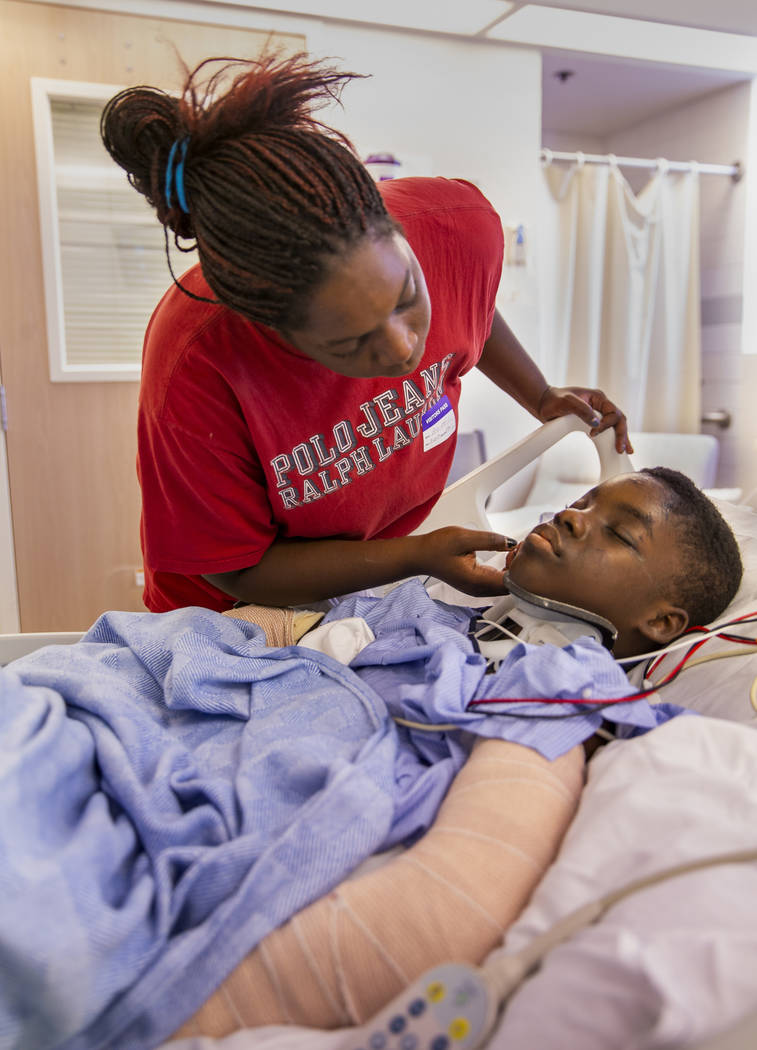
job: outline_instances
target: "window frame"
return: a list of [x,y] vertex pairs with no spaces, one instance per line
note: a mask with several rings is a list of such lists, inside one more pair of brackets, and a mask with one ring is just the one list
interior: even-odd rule
[[45,306],[50,378],[52,382],[140,381],[141,363],[72,363],[67,360],[61,243],[54,146],[52,102],[85,100],[105,103],[125,86],[37,77],[31,77],[32,108],[37,176]]

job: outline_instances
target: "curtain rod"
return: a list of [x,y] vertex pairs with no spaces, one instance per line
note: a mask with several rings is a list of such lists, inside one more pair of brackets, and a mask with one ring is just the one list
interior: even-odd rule
[[656,159],[624,157],[611,154],[605,155],[555,151],[545,148],[540,151],[540,158],[548,165],[554,161],[576,162],[582,159],[585,163],[602,164],[614,163],[620,166],[651,169],[662,167],[671,171],[690,171],[696,168],[700,174],[729,175],[736,183],[743,177],[744,169],[740,162],[730,165],[701,164],[697,162],[682,162],[668,161],[663,158]]

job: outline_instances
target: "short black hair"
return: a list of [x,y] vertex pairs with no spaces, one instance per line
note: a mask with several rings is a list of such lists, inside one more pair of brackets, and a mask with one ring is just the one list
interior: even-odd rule
[[716,506],[694,482],[684,474],[671,468],[659,466],[644,469],[639,472],[655,479],[665,488],[667,495],[665,510],[672,518],[680,546],[681,563],[671,581],[675,594],[669,597],[687,611],[691,625],[704,625],[713,621],[723,612],[735,595],[741,582],[743,567],[738,544],[730,527]]

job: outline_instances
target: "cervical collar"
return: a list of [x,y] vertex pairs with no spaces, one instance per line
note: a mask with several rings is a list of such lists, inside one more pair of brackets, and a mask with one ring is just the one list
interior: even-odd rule
[[[505,585],[509,593],[499,600],[482,615],[485,620],[502,623],[506,620],[514,621],[521,628],[516,641],[534,644],[553,644],[563,648],[580,637],[590,636],[611,651],[617,636],[617,629],[610,621],[590,611],[535,594],[515,584],[505,571]],[[488,658],[499,660],[518,642],[496,635],[496,628],[487,633],[490,640],[479,637],[478,642],[482,654]]]

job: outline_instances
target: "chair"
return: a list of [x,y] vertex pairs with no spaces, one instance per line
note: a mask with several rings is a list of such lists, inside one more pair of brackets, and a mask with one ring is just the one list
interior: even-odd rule
[[453,461],[447,480],[448,486],[466,475],[485,462],[487,458],[484,434],[479,428],[469,431],[458,431]]

